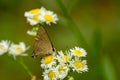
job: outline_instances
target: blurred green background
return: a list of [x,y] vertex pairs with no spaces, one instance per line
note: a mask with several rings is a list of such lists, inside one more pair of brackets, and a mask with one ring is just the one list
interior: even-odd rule
[[[40,77],[41,73],[40,63],[40,59],[33,59],[31,56],[32,50],[34,42],[34,37],[32,37],[26,34],[26,31],[33,28],[27,22],[25,17],[24,16],[24,12],[32,9],[39,8],[43,5],[46,9],[54,11],[59,16],[59,20],[57,25],[52,24],[52,26],[47,26],[46,28],[54,46],[57,50],[64,50],[72,48],[75,46],[79,46],[84,48],[87,50],[88,54],[86,60],[87,58],[89,68],[89,72],[87,72],[80,74],[75,73],[75,74],[71,73],[71,75],[75,77],[75,80],[120,80],[120,75],[119,77],[120,71],[120,1],[118,0],[0,0],[0,40],[10,40],[16,43],[18,43],[23,40],[26,44],[31,46],[30,50],[27,52],[30,56],[26,57],[23,57],[24,62],[28,67],[31,71],[32,73],[38,77]],[[0,80],[30,80],[31,78],[23,68],[17,62],[12,60],[6,55],[2,55],[1,57],[0,55]]]

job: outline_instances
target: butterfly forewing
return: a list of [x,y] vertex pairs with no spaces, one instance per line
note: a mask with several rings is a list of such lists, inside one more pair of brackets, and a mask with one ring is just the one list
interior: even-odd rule
[[35,42],[33,50],[33,56],[32,54],[33,58],[35,56],[44,57],[45,56],[53,53],[53,48],[50,40],[45,29],[43,28],[45,27],[40,27],[37,33],[37,35],[35,39]]

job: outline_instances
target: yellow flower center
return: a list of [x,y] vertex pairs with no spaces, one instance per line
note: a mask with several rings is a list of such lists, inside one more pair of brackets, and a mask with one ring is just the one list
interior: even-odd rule
[[74,54],[78,56],[82,56],[82,52],[79,50],[74,50]]
[[5,50],[5,47],[2,45],[0,45],[0,50]]
[[22,53],[23,51],[23,49],[19,46],[17,46],[16,49],[19,53]]
[[46,21],[48,21],[52,22],[53,20],[53,16],[49,14],[46,14],[44,17]]
[[64,67],[62,66],[61,66],[57,69],[60,71],[65,71]]
[[44,59],[44,63],[47,64],[51,63],[53,59],[53,56],[51,54],[50,56],[46,56]]
[[56,73],[52,70],[48,73],[48,77],[52,79],[52,78],[56,77]]
[[83,67],[83,63],[79,61],[75,61],[74,64],[75,67],[78,68],[82,68]]
[[33,20],[38,21],[39,19],[39,15],[35,15],[33,18]]
[[39,12],[41,10],[39,9],[34,9],[30,11],[31,14],[35,14]]
[[67,63],[70,59],[67,55],[64,55],[63,58],[64,59],[65,59]]

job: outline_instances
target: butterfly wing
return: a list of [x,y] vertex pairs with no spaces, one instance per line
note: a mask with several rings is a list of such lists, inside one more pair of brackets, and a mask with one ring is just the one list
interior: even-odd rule
[[35,56],[45,57],[43,56],[49,55],[53,53],[53,47],[49,38],[45,29],[43,28],[45,27],[40,27],[37,33],[37,35],[35,39],[35,42],[33,50],[33,56],[32,54],[33,58]]

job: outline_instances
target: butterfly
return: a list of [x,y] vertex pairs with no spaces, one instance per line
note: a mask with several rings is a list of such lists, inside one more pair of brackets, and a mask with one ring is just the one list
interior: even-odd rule
[[39,56],[41,58],[46,56],[49,55],[53,54],[54,51],[55,53],[55,48],[53,48],[53,46],[49,37],[47,33],[47,32],[44,27],[40,27],[38,30],[35,40],[34,46],[32,54],[32,58],[33,57]]

